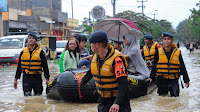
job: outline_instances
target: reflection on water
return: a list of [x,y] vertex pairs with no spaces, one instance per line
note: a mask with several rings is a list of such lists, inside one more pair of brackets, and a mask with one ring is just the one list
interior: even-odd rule
[[[13,86],[14,78],[16,67],[12,68],[8,67],[4,69],[0,68],[0,111],[7,112],[97,112],[97,103],[80,103],[66,102],[59,100],[54,100],[46,98],[45,89],[42,96],[38,96],[24,97],[23,95],[21,79],[18,82],[18,89],[14,89]],[[180,112],[188,112],[188,111],[192,112],[196,111],[197,112],[200,110],[200,73],[200,57],[198,57],[198,53],[200,53],[200,50],[195,50],[194,55],[189,55],[189,51],[183,47],[181,47],[183,58],[188,71],[191,83],[189,88],[180,89],[180,97],[161,97],[157,95],[156,90],[150,94],[139,98],[131,99],[131,107],[133,112],[139,112],[144,111],[142,112],[150,111],[163,112],[161,111],[168,112],[172,112],[176,111]],[[53,64],[53,62],[48,62],[49,64],[50,74],[52,78],[59,73],[58,65]],[[44,83],[42,84],[46,87]]]

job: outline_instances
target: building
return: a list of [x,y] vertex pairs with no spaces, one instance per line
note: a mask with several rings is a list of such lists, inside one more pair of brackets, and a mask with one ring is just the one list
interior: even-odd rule
[[32,31],[40,33],[44,33],[53,35],[57,36],[61,36],[64,37],[64,34],[70,35],[70,32],[67,26],[68,18],[68,13],[66,13],[62,12],[62,0],[7,0],[8,6],[8,12],[3,12],[3,20],[4,30],[3,34],[6,35],[10,34],[12,32],[27,32]]

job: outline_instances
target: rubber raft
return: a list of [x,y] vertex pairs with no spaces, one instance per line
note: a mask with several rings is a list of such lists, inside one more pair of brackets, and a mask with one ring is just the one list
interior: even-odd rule
[[[55,76],[53,80],[51,80],[46,89],[46,93],[48,98],[52,98],[53,99],[69,101],[78,102],[97,102],[98,96],[98,94],[96,90],[95,81],[93,78],[85,85],[80,86],[78,83],[86,73],[89,69],[83,69],[79,68],[81,69],[75,69],[67,71],[64,72],[56,76]],[[147,80],[147,76],[143,75],[139,74],[141,75],[136,74],[130,75],[128,74],[129,80],[130,78],[129,92],[130,98],[134,98],[146,95],[148,94],[156,88],[154,80],[153,83],[149,83]]]

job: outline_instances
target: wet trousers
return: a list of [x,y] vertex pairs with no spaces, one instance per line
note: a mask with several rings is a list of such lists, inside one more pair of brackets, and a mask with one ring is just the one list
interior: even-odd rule
[[170,92],[170,95],[176,97],[180,96],[179,95],[179,90],[180,92],[179,88],[178,79],[170,79],[158,78],[157,84],[158,88],[158,93],[161,97],[162,96],[169,94],[167,93]]
[[23,77],[23,84],[22,82],[23,88],[24,96],[31,96],[32,91],[33,89],[34,95],[41,95],[43,91],[42,80],[42,78],[40,74],[36,74],[32,75],[28,74],[24,74]]
[[[115,98],[103,98],[99,97],[98,100],[99,105],[98,106],[98,112],[109,112],[110,107],[112,106],[115,100]],[[127,100],[125,98],[122,104],[120,106],[119,112],[131,112],[130,103],[128,97]]]

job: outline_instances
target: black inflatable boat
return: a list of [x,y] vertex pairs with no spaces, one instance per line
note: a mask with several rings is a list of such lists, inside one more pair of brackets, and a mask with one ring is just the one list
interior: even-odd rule
[[[84,102],[97,102],[98,94],[96,91],[95,82],[96,81],[92,78],[88,83],[88,84],[82,86],[78,86],[78,80],[81,80],[82,78],[89,69],[83,69],[79,68],[81,69],[77,69],[66,71],[56,76],[55,76],[53,80],[51,80],[46,89],[47,98],[60,99],[67,101]],[[153,83],[149,83],[147,80],[147,76],[143,75],[133,74],[135,75],[128,75],[130,80],[129,90],[130,96],[130,98],[134,98],[148,94],[150,92],[156,88],[154,80]]]

